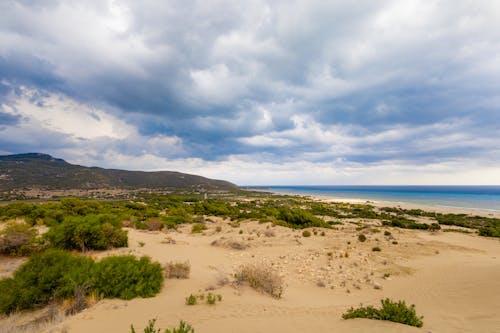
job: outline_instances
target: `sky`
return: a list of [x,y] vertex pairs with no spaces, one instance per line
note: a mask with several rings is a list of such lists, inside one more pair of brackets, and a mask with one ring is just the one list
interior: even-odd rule
[[29,0],[4,0],[0,2],[0,154],[43,152],[79,165],[149,171],[172,170],[232,181],[239,185],[343,185],[347,184],[480,185],[500,185],[500,1],[431,0],[327,1],[320,0],[270,1],[199,0],[134,1],[89,0],[85,1]]

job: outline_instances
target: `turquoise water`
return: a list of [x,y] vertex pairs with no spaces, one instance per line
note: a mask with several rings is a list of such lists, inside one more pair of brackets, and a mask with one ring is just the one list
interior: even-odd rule
[[500,186],[264,186],[266,190],[276,193],[303,195],[331,198],[346,198],[379,201],[385,201],[397,203],[405,203],[436,206],[462,208],[484,210],[500,211]]

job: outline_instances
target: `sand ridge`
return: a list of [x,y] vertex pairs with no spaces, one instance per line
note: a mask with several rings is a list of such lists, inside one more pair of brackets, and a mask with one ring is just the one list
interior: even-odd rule
[[[178,231],[150,232],[129,229],[129,247],[92,254],[97,257],[119,254],[147,255],[163,264],[172,261],[189,261],[191,265],[191,277],[186,280],[166,280],[164,288],[155,298],[129,300],[102,300],[92,307],[50,328],[45,332],[130,332],[130,323],[141,331],[149,319],[156,318],[158,328],[174,327],[181,320],[187,321],[199,332],[361,332],[499,332],[500,320],[496,310],[500,302],[500,242],[496,239],[490,239],[469,234],[407,230],[374,226],[360,230],[356,225],[347,223],[330,230],[310,227],[312,237],[302,237],[302,231],[252,221],[242,222],[236,227],[223,219],[211,217],[203,234],[191,234],[191,225],[181,226]],[[361,303],[377,305],[381,299],[387,297],[416,305],[417,313],[424,316],[424,327],[420,329],[394,323],[360,319],[343,321],[340,315],[350,307]],[[232,275],[240,264],[267,261],[284,276],[286,288],[282,299],[276,299],[246,287],[231,285]],[[214,307],[204,304],[185,306],[185,298],[190,294],[208,290],[220,294],[224,299]],[[368,241],[358,242],[358,233],[364,233]],[[234,247],[231,242],[246,244],[244,248]],[[380,247],[382,251],[372,252],[374,246]],[[221,239],[230,241],[211,245]],[[386,230],[390,232],[390,236],[383,235]]]

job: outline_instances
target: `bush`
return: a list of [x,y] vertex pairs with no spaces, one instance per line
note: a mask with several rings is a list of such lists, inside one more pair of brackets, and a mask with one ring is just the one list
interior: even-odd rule
[[197,297],[195,295],[191,294],[189,295],[191,296],[186,297],[186,302],[185,300],[186,305],[195,305],[197,302]]
[[28,255],[37,249],[37,231],[29,225],[24,223],[12,222],[8,222],[0,232],[0,253],[12,255]]
[[358,236],[358,240],[361,242],[365,242],[367,238],[366,237],[364,234],[359,234]]
[[306,230],[302,232],[302,236],[305,237],[309,237],[311,236],[311,232],[307,230]]
[[144,222],[145,228],[150,231],[159,231],[163,228],[164,222],[157,218],[153,217],[151,218],[149,218],[145,221]]
[[94,264],[92,259],[79,256],[74,256],[68,253],[58,250],[50,250],[32,257],[15,272],[13,278],[0,280],[0,313],[9,313],[18,310],[28,309],[48,304],[50,300],[72,297],[76,288],[91,283],[91,274]]
[[372,248],[372,251],[375,252],[380,252],[381,250],[381,248],[377,246],[376,246]]
[[157,294],[161,289],[163,282],[162,269],[159,263],[152,263],[148,257],[143,257],[137,260],[134,256],[128,255],[122,256],[114,256],[103,259],[95,265],[93,277],[93,285],[98,294],[107,298],[112,298],[131,299],[138,296],[143,297],[151,297]]
[[480,228],[479,230],[479,234],[480,236],[495,237],[500,237],[500,228],[494,229],[496,228],[490,227],[486,227],[484,228]]
[[170,262],[166,264],[165,269],[165,277],[168,278],[186,279],[189,278],[190,270],[190,264],[187,260],[186,262]]
[[391,219],[390,220],[384,221],[381,223],[386,226],[405,228],[408,229],[431,230],[439,230],[440,229],[435,229],[436,225],[440,228],[439,224],[436,224],[432,226],[428,224],[422,223],[418,223],[414,220],[398,216],[393,216],[389,218]]
[[113,220],[107,215],[88,215],[81,217],[68,217],[60,224],[53,227],[47,232],[46,237],[54,247],[64,249],[85,251],[90,249],[97,250],[103,250],[115,247],[124,247],[128,246],[128,241],[127,232],[121,229],[120,224]]
[[357,309],[351,308],[345,313],[342,315],[342,319],[363,318],[381,320],[385,320],[404,324],[417,327],[423,327],[423,317],[418,317],[416,314],[414,305],[407,306],[404,301],[394,302],[387,298],[386,300],[381,300],[382,308],[378,309],[371,306],[365,307],[361,307]]
[[218,300],[219,302],[222,300],[222,296],[220,294],[216,294],[208,293],[206,300],[206,303],[210,305],[215,305]]
[[191,233],[201,233],[202,231],[207,229],[206,225],[203,223],[194,223],[192,227]]
[[268,294],[276,298],[281,298],[284,288],[284,283],[283,279],[276,270],[269,265],[261,263],[263,264],[246,264],[241,266],[235,275],[236,280],[241,283],[246,282],[254,289]]
[[43,306],[54,300],[73,298],[73,304],[70,311],[77,311],[87,304],[85,297],[92,292],[105,297],[116,297],[128,299],[138,296],[145,297],[154,296],[161,288],[163,281],[160,263],[151,263],[147,257],[137,259],[132,256],[119,256],[106,258],[97,263],[89,258],[71,254],[60,250],[52,249],[33,256],[15,272],[13,278],[9,278],[0,280],[0,313],[10,313],[14,311]]
[[[194,333],[194,329],[188,324],[183,321],[180,321],[179,325],[177,328],[169,329],[165,329],[164,333]],[[155,323],[156,321],[157,320],[153,319],[148,322],[148,326],[144,329],[143,333],[160,333],[162,329],[156,329],[155,327]],[[136,332],[133,325],[131,325],[131,333],[136,333]]]
[[297,209],[285,207],[280,207],[277,216],[278,219],[285,222],[287,227],[288,226],[295,228],[320,227],[324,227],[328,228],[331,226],[325,222],[321,219],[316,217],[309,211],[302,209]]

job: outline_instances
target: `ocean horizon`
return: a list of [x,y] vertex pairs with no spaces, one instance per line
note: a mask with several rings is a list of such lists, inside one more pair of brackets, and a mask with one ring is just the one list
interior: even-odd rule
[[252,186],[273,193],[319,197],[337,199],[357,199],[373,201],[381,201],[395,203],[402,203],[441,207],[447,207],[479,210],[500,211],[500,186],[402,186],[404,185],[395,186],[369,185],[371,186],[355,185],[293,186],[282,185],[278,186],[272,185]]

